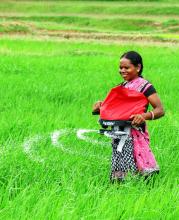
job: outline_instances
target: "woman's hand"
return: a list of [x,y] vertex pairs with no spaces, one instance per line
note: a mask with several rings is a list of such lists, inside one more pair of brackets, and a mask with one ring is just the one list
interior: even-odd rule
[[131,114],[130,119],[132,119],[132,125],[137,126],[138,126],[145,122],[145,118],[144,117],[142,114],[135,114],[137,115],[132,115]]
[[93,106],[93,112],[98,112],[100,109],[102,102],[103,101],[97,101]]

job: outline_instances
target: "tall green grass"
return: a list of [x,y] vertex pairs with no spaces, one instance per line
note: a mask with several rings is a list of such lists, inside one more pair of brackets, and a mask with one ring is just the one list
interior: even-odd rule
[[[107,43],[100,40],[93,42],[63,40],[59,41],[52,38],[41,38],[41,32],[49,36],[47,31],[69,31],[102,32],[115,33],[132,36],[138,33],[142,36],[155,36],[160,40],[166,38],[172,40],[178,39],[178,1],[165,1],[161,0],[156,2],[148,1],[138,2],[126,1],[0,1],[0,32],[7,36],[0,39],[0,134],[0,219],[117,219],[172,219],[179,219],[178,171],[179,119],[178,113],[179,105],[177,99],[179,79],[178,64],[179,49],[178,44],[165,45],[130,43]],[[91,112],[92,104],[97,100],[103,100],[109,90],[122,80],[118,72],[119,57],[124,51],[135,50],[142,54],[144,61],[144,77],[153,83],[165,107],[166,115],[163,119],[148,122],[151,139],[151,148],[154,153],[160,167],[160,174],[150,180],[148,184],[140,177],[133,177],[128,175],[124,184],[110,184],[109,178],[110,170],[111,148],[110,140],[97,134],[93,133],[87,136],[100,143],[86,142],[77,138],[76,132],[80,129],[99,129],[96,116],[92,116]],[[54,145],[51,139],[53,132],[61,129],[67,131],[59,139],[57,146]],[[13,38],[14,33],[22,36]],[[36,40],[32,40],[32,35],[36,36]],[[26,38],[22,37],[26,34]]]
[[[140,46],[134,44],[122,45],[72,42],[68,41],[22,40],[4,38],[0,40],[0,64],[1,68],[0,75],[0,107],[1,111],[0,126],[1,135],[0,140],[1,145],[0,176],[0,219],[153,219],[175,219],[179,218],[178,185],[178,146],[179,142],[178,135],[178,112],[179,106],[177,99],[178,85],[179,81],[177,64],[178,64],[179,47]],[[97,117],[91,115],[91,106],[97,100],[103,99],[110,88],[122,81],[118,73],[119,55],[128,50],[136,50],[141,53],[144,60],[144,76],[153,83],[165,107],[166,116],[160,120],[153,121],[148,123],[151,139],[151,147],[160,166],[161,172],[155,179],[151,179],[148,185],[140,178],[134,178],[129,175],[124,185],[110,185],[109,180],[111,149],[109,140],[105,140],[109,147],[89,143],[78,139],[73,131],[60,139],[63,144],[64,148],[55,148],[50,141],[50,135],[52,131],[60,129],[72,129],[87,128],[98,129]],[[32,144],[31,155],[24,153],[23,142],[39,134],[41,138],[38,142]],[[101,141],[104,139],[96,134],[93,138]],[[42,158],[43,162],[33,161],[35,157]]]

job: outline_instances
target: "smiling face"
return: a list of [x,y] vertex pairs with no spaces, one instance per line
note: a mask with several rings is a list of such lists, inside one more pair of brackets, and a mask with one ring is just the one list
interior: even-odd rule
[[120,61],[119,68],[119,72],[124,80],[129,81],[130,81],[138,77],[139,75],[139,73],[141,66],[139,63],[138,66],[136,66],[133,64],[132,64],[130,60],[126,58],[122,58]]

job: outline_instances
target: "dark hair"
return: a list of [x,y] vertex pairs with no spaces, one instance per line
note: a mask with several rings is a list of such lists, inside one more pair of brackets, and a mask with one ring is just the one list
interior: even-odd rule
[[120,59],[125,58],[130,60],[133,65],[137,67],[139,63],[141,66],[141,68],[139,72],[139,76],[141,76],[142,78],[143,64],[142,58],[140,54],[134,51],[129,51],[125,53],[120,57]]

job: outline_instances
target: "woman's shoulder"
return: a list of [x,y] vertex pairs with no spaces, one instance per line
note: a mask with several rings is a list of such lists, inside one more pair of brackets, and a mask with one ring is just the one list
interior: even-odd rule
[[153,85],[150,81],[142,77],[140,77],[136,79],[128,82],[129,81],[124,81],[119,84],[118,85],[118,86],[122,86],[130,89],[133,89],[144,94],[147,98],[148,97],[153,94],[156,93],[156,90]]
[[157,92],[154,86],[149,80],[143,79],[143,83],[144,82],[140,91],[141,92],[147,97],[148,97],[153,94],[156,93],[157,93]]

